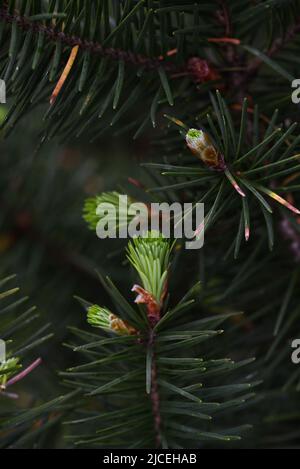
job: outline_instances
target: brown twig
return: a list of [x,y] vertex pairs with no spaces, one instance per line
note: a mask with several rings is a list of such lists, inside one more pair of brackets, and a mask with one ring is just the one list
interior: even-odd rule
[[[290,26],[285,36],[275,39],[273,43],[269,49],[265,54],[270,58],[277,53],[289,42],[295,38],[296,34],[300,32],[300,17],[298,17],[294,25]],[[245,73],[241,75],[239,83],[237,83],[237,86],[244,86],[248,82],[254,79],[258,72],[260,67],[264,63],[261,58],[257,57],[256,59],[252,60],[247,69]]]
[[[241,57],[237,55],[237,51],[236,46],[240,44],[240,42],[237,38],[235,41],[230,40],[223,44],[226,49],[226,57],[228,65],[234,69],[241,68]],[[233,29],[230,14],[226,0],[220,0],[221,9],[218,13],[218,18],[221,23],[224,27],[224,31],[227,38],[232,38],[233,34]],[[234,70],[233,72],[229,74],[228,78],[236,95],[236,99],[238,102],[243,100],[244,96],[244,91],[240,85],[241,77],[243,72]]]
[[[122,61],[129,65],[140,67],[149,72],[163,69],[172,80],[184,77],[189,77],[193,83],[197,85],[211,81],[219,81],[221,77],[218,72],[208,61],[197,56],[188,58],[185,63],[179,64],[174,61],[172,63],[172,57],[177,55],[177,48],[167,51],[165,56],[151,57],[117,48],[103,46],[99,43],[94,41],[89,41],[76,36],[71,36],[52,27],[48,27],[43,24],[30,20],[28,17],[20,15],[17,11],[11,13],[7,4],[5,2],[0,11],[0,20],[10,24],[14,24],[23,31],[31,31],[35,34],[43,34],[51,42],[59,42],[75,51],[79,51],[88,52],[94,55],[112,60],[117,62]],[[58,86],[64,82],[62,78]],[[53,104],[55,96],[51,98]]]
[[[236,46],[239,45],[238,41],[231,39],[234,35],[233,29],[227,2],[224,0],[219,0],[221,9],[218,13],[218,18],[220,22],[224,27],[225,35],[229,39],[226,44],[224,41],[224,46],[227,50],[227,63],[235,69],[241,66],[244,60],[242,55],[237,55],[237,51]],[[259,71],[260,67],[264,62],[261,58],[257,57],[251,61],[245,66],[244,71],[235,71],[229,75],[229,79],[236,95],[236,101],[239,102],[247,95],[247,88],[256,76]],[[277,53],[300,32],[300,15],[296,20],[295,24],[289,27],[284,37],[280,37],[274,40],[266,54],[269,58]]]
[[[150,397],[152,408],[152,412],[154,420],[154,427],[156,438],[156,442],[157,448],[160,448],[162,443],[162,430],[161,426],[162,422],[160,410],[160,400],[158,387],[157,376],[157,369],[155,357],[154,353],[152,358],[151,377],[151,386]],[[155,340],[155,333],[151,329],[148,346],[153,347]]]
[[81,38],[73,35],[69,35],[52,27],[48,27],[38,22],[32,21],[25,16],[18,14],[18,12],[10,13],[7,4],[4,4],[0,10],[0,20],[15,25],[24,31],[31,31],[36,34],[42,33],[46,38],[52,42],[60,42],[66,46],[73,48],[77,46],[81,51],[88,51],[93,54],[102,57],[106,57],[116,61],[123,60],[125,63],[137,66],[142,67],[147,71],[157,70],[162,68],[169,73],[171,78],[176,78],[177,76],[188,75],[194,78],[193,73],[189,66],[189,61],[181,66],[169,60],[174,55],[174,50],[167,52],[166,56],[154,57],[150,57],[117,48],[109,47],[103,47],[100,43]]
[[58,41],[72,48],[78,46],[81,50],[90,52],[103,57],[108,57],[114,60],[123,60],[128,63],[135,65],[143,66],[147,70],[151,70],[156,69],[162,66],[164,68],[168,71],[173,71],[178,67],[172,63],[165,63],[161,60],[144,56],[140,54],[135,54],[129,51],[122,50],[117,48],[109,48],[103,47],[100,43],[86,40],[76,36],[71,36],[63,32],[36,22],[31,21],[26,17],[15,13],[13,14],[9,13],[7,9],[2,7],[0,10],[0,19],[8,23],[14,23],[21,29],[25,31],[31,30],[33,32],[37,34],[42,33],[52,42],[56,42]]

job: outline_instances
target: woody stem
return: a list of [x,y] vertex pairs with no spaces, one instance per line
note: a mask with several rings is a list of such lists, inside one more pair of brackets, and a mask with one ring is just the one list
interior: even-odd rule
[[[156,445],[158,448],[161,447],[162,440],[161,421],[160,404],[160,400],[158,388],[157,375],[157,367],[155,358],[155,354],[153,353],[151,369],[151,386],[150,397],[152,408],[152,412],[154,420],[154,425],[156,441]],[[149,347],[153,347],[155,339],[155,333],[151,329],[149,340]]]

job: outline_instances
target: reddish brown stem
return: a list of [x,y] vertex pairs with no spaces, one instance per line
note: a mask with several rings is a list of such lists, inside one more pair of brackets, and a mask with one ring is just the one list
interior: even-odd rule
[[[267,57],[271,57],[276,54],[276,53],[296,36],[296,34],[300,32],[300,17],[298,17],[294,25],[289,28],[286,34],[282,39],[282,37],[275,39],[270,49],[266,53]],[[257,74],[261,65],[263,64],[263,60],[256,58],[250,64],[247,69],[246,73],[241,76],[239,83],[236,83],[236,86],[242,86],[248,81],[252,80]]]
[[13,385],[18,382],[25,378],[25,377],[37,368],[42,362],[41,358],[39,358],[28,367],[24,370],[9,380],[6,385],[6,388]]
[[[160,409],[160,401],[158,385],[157,378],[157,367],[155,358],[155,354],[153,354],[152,362],[151,377],[151,388],[150,397],[152,408],[152,412],[154,420],[154,425],[156,444],[157,448],[161,448],[162,438],[162,423]],[[150,335],[149,342],[149,346],[153,347],[155,340],[155,335],[152,329]]]

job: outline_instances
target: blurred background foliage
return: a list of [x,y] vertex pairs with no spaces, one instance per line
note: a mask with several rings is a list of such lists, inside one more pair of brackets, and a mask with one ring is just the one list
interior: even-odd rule
[[[113,45],[146,53],[155,38],[150,64],[177,46],[178,57],[167,57],[166,66],[187,64],[185,60],[196,54],[211,62],[209,82],[199,84],[193,75],[168,81],[166,72],[151,69],[149,75],[130,67],[124,75],[123,60],[109,61],[109,72],[103,76],[103,87],[98,88],[98,56],[92,58],[92,67],[86,67],[89,54],[82,53],[55,105],[51,107],[35,104],[48,101],[61,71],[56,67],[64,55],[60,43],[45,42],[45,54],[38,47],[30,48],[30,31],[25,46],[20,33],[17,42],[7,26],[6,50],[0,61],[17,103],[5,121],[10,103],[0,106],[0,119],[5,123],[0,138],[0,277],[18,273],[18,284],[37,306],[41,323],[49,324],[54,336],[37,349],[44,362],[37,373],[32,373],[16,390],[21,394],[17,404],[9,401],[7,407],[23,409],[46,402],[65,392],[57,373],[77,363],[72,351],[65,344],[73,344],[72,328],[79,327],[87,331],[86,316],[75,295],[97,304],[109,304],[108,296],[101,286],[96,270],[109,274],[128,298],[133,298],[128,282],[129,268],[125,260],[123,242],[108,240],[100,242],[92,231],[88,230],[82,218],[82,209],[86,198],[110,189],[147,198],[139,182],[158,189],[153,196],[170,201],[191,199],[195,201],[203,189],[190,185],[189,174],[164,174],[139,165],[150,157],[152,162],[181,165],[196,164],[177,128],[165,125],[164,112],[178,117],[192,126],[201,126],[211,108],[208,91],[217,87],[212,75],[215,65],[222,75],[221,90],[229,107],[235,111],[235,125],[239,126],[243,97],[248,96],[250,120],[245,128],[251,147],[258,143],[261,130],[273,125],[271,116],[276,107],[280,108],[279,121],[285,132],[293,121],[299,121],[299,107],[291,103],[291,81],[299,69],[298,1],[270,0],[266,2],[231,1],[234,33],[242,42],[237,49],[220,48],[220,44],[208,41],[208,37],[224,35],[225,18],[218,16],[214,2],[195,7],[194,2],[186,1],[186,13],[180,13],[180,2],[166,2],[156,15],[156,34],[137,35],[134,27],[126,28],[107,20],[105,27],[94,32],[98,41],[109,39]],[[202,282],[201,313],[242,313],[227,321],[224,337],[220,338],[218,348],[208,347],[207,353],[221,356],[228,353],[238,360],[257,355],[257,360],[248,377],[265,380],[241,421],[255,425],[255,431],[241,443],[245,447],[299,446],[299,370],[290,361],[290,340],[299,335],[299,290],[297,282],[299,271],[299,220],[277,206],[273,218],[276,250],[269,252],[266,231],[258,205],[251,206],[251,222],[254,226],[249,243],[242,246],[238,262],[233,259],[234,244],[241,212],[240,198],[236,194],[229,213],[219,209],[220,219],[208,232],[208,241],[202,251],[184,253],[184,261],[179,264],[182,252],[179,248],[175,255],[171,291],[174,303],[198,280]],[[55,423],[33,443],[23,440],[24,446],[47,447],[65,447],[60,426],[59,404],[54,404],[55,414],[41,417],[37,427],[31,428],[35,436],[43,424]],[[84,36],[87,23],[71,20],[71,31]],[[94,95],[86,114],[78,113],[93,84]],[[135,27],[151,24],[152,10],[146,18],[142,15],[136,19]],[[239,409],[228,417],[229,426],[240,418]],[[299,207],[298,185],[290,201]],[[74,2],[76,8],[69,13],[71,18],[83,2]],[[37,354],[33,349],[25,360],[34,360]],[[90,401],[91,410],[98,410],[99,402]],[[34,105],[27,113],[37,83]],[[161,2],[148,0],[147,5],[161,6]],[[37,57],[41,61],[33,74],[32,69]],[[103,120],[99,119],[99,103],[105,115]],[[61,136],[59,141],[46,139],[55,134]],[[31,7],[38,12],[39,3],[30,2]],[[298,135],[295,139],[294,152],[299,150]],[[161,187],[170,183],[177,186],[170,190]],[[125,1],[125,10],[137,2]],[[121,123],[115,118],[123,107]],[[174,97],[177,103],[173,112],[170,107]],[[78,129],[86,131],[75,140]],[[138,128],[139,139],[131,140]],[[49,84],[48,69],[50,65],[52,77]],[[9,76],[12,67],[16,67],[14,76]],[[157,129],[150,129],[154,118]],[[288,230],[281,227],[288,219]],[[174,3],[175,13],[168,17]],[[118,3],[114,2],[118,20]],[[45,11],[48,4],[42,1]]]
[[[16,132],[4,141],[0,140],[0,207],[0,242],[1,278],[14,272],[18,273],[18,285],[22,285],[22,292],[30,297],[37,306],[43,324],[51,322],[51,328],[55,333],[54,337],[38,349],[43,358],[43,364],[38,373],[30,375],[22,385],[22,397],[16,404],[21,407],[26,407],[31,400],[44,401],[55,397],[62,388],[56,373],[71,364],[71,353],[63,345],[69,334],[69,327],[85,324],[86,318],[78,301],[73,297],[77,294],[94,302],[104,302],[107,297],[98,279],[96,269],[109,269],[122,285],[127,277],[121,245],[117,240],[108,240],[102,243],[87,228],[82,217],[82,209],[86,198],[99,192],[115,188],[116,180],[128,187],[127,175],[138,179],[140,171],[138,161],[148,152],[148,140],[136,143],[131,139],[107,137],[94,144],[81,140],[63,146],[51,141],[38,152],[37,147],[40,118],[40,109],[19,123]],[[60,445],[48,436],[48,440],[42,443],[48,446]],[[4,105],[0,105],[0,118],[5,116],[8,108]]]

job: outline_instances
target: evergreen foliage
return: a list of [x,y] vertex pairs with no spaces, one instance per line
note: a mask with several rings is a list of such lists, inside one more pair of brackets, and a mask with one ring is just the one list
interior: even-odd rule
[[[59,405],[59,399],[46,405],[40,402],[40,396],[34,392],[30,398],[31,403],[25,407],[23,403],[21,408],[19,402],[21,398],[18,394],[18,383],[24,381],[29,374],[38,372],[38,367],[42,366],[41,358],[35,359],[32,363],[28,363],[27,355],[34,349],[40,346],[53,335],[48,331],[49,325],[40,325],[35,307],[23,306],[28,302],[28,298],[19,295],[19,288],[12,288],[13,275],[0,281],[1,292],[0,296],[1,304],[0,319],[2,348],[5,344],[4,352],[0,366],[0,431],[1,439],[0,448],[18,448],[31,445],[35,443],[38,447],[40,441],[51,427],[58,421],[58,416],[51,415],[51,411]],[[32,322],[36,322],[34,334],[30,332]],[[20,308],[24,308],[25,312],[20,312]],[[29,364],[24,368],[24,362]],[[62,404],[64,399],[60,399]]]
[[137,238],[128,246],[129,260],[145,288],[135,287],[139,295],[136,301],[138,306],[133,308],[129,301],[123,296],[109,278],[101,278],[115,305],[116,314],[98,306],[86,306],[89,324],[104,331],[99,335],[81,330],[76,331],[77,341],[74,350],[83,356],[84,363],[63,374],[68,384],[83,389],[88,397],[94,398],[100,408],[104,398],[106,403],[104,412],[91,412],[87,409],[81,408],[77,419],[68,423],[76,428],[73,434],[77,445],[137,448],[149,447],[178,448],[192,448],[208,441],[225,442],[238,441],[242,432],[250,429],[248,425],[238,425],[234,428],[224,429],[222,418],[218,418],[219,414],[225,415],[236,408],[240,409],[253,395],[253,388],[260,383],[239,378],[239,369],[252,362],[252,359],[239,362],[214,354],[204,352],[211,339],[215,342],[223,331],[219,329],[220,325],[235,314],[211,314],[211,308],[200,308],[201,285],[197,283],[176,305],[167,300],[166,278],[170,272],[169,261],[171,250],[169,241],[150,231],[142,238]]
[[[0,251],[3,272],[14,270],[31,279],[31,287],[47,311],[38,319],[33,307],[19,313],[25,299],[11,300],[18,291],[9,285],[13,278],[0,281],[0,337],[7,343],[8,357],[0,363],[0,448],[86,447],[107,448],[299,448],[299,414],[300,368],[291,362],[293,340],[299,338],[300,170],[299,104],[292,103],[292,82],[299,77],[300,0],[217,0],[196,2],[192,0],[13,0],[0,2],[0,78],[6,82],[9,107],[1,118],[1,212]],[[194,234],[205,233],[205,248],[194,252],[184,251],[182,242],[151,231],[126,243],[100,239],[83,227],[81,213],[91,232],[105,219],[105,204],[115,206],[118,230],[127,226],[136,216],[126,209],[134,203],[205,203],[205,219]],[[114,161],[108,167],[89,153],[75,161],[70,142],[85,149],[91,141],[101,154],[119,142],[128,160],[119,172]],[[31,136],[34,148],[25,140],[27,119],[34,114],[38,121],[39,135]],[[68,303],[75,293],[90,300],[79,299],[85,315],[76,315],[76,305]],[[127,153],[142,155],[141,171],[136,178],[135,164]],[[51,380],[38,356],[50,358]],[[55,139],[67,147],[65,155],[50,142]],[[49,346],[49,321],[53,322],[54,338]],[[119,207],[119,195],[127,195],[127,206]],[[133,136],[136,147],[124,148]],[[43,380],[52,381],[47,394]]]

